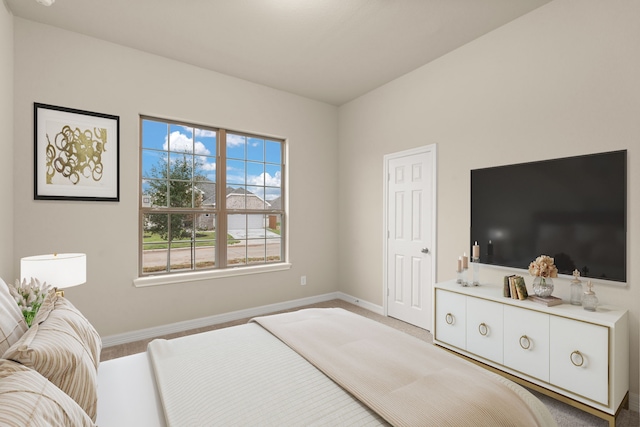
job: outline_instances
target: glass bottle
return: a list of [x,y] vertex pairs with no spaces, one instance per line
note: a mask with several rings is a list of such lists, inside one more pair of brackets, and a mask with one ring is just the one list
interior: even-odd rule
[[571,291],[570,304],[579,306],[582,305],[583,292],[583,288],[582,283],[579,279],[581,273],[576,269],[573,273],[574,278],[571,282]]
[[596,311],[598,303],[598,299],[595,294],[593,290],[591,281],[588,281],[587,286],[587,290],[584,295],[582,302],[583,308],[588,311]]

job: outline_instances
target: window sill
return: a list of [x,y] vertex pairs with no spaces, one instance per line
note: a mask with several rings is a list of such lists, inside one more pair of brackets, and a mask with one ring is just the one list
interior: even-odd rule
[[210,270],[198,272],[194,272],[167,274],[152,276],[145,276],[134,279],[133,283],[135,287],[142,287],[166,285],[228,277],[266,273],[278,271],[288,270],[293,266],[289,263],[274,264],[216,270]]

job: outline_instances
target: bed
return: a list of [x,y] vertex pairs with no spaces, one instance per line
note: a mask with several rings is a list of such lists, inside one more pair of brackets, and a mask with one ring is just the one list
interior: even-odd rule
[[[0,325],[0,344],[5,346],[0,364],[0,425],[147,426],[271,425],[286,426],[354,425],[365,426],[392,425],[554,426],[555,422],[544,405],[526,390],[511,382],[432,345],[374,321],[341,309],[312,309],[256,318],[247,324],[169,340],[153,340],[145,352],[97,364],[101,343],[94,329],[68,301],[53,294],[44,303],[32,328],[14,331],[10,325]],[[70,340],[60,346],[62,335]],[[47,332],[58,334],[47,338]]]

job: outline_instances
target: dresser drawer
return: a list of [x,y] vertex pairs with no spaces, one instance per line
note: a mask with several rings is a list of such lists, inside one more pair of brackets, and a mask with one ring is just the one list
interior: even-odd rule
[[437,289],[435,295],[436,304],[435,305],[435,320],[434,318],[435,332],[434,337],[438,340],[461,349],[466,349],[466,343],[465,331],[466,321],[466,297],[457,293],[445,291]]
[[549,383],[549,325],[550,319],[548,314],[509,306],[504,306],[504,365],[515,370]]
[[609,381],[609,329],[605,327],[555,316],[550,316],[550,383],[557,386],[604,405],[609,405],[608,387]]
[[471,352],[479,356],[497,363],[503,364],[503,304],[476,298],[467,297],[467,320],[466,335],[467,351]]

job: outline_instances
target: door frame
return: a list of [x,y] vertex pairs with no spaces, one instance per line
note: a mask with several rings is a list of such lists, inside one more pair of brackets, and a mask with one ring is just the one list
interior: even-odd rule
[[[429,152],[433,152],[431,168],[431,181],[433,186],[432,197],[433,214],[432,221],[432,225],[433,247],[429,249],[431,253],[431,283],[434,284],[436,279],[437,253],[436,249],[437,245],[437,149],[437,144],[432,144],[384,155],[383,162],[383,169],[384,173],[383,178],[384,183],[383,212],[383,228],[382,232],[383,240],[383,285],[382,289],[383,299],[383,314],[388,317],[388,242],[389,232],[388,213],[390,172],[389,167],[389,162],[394,159]],[[432,293],[433,285],[428,291]],[[433,305],[433,294],[430,298]]]

